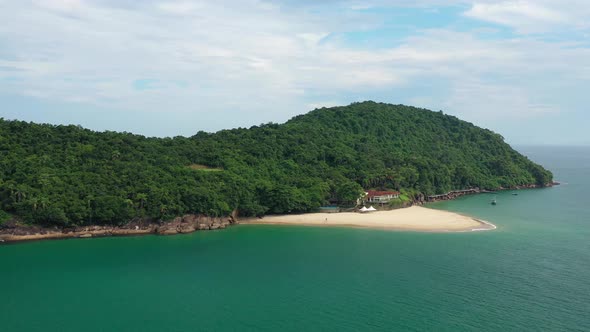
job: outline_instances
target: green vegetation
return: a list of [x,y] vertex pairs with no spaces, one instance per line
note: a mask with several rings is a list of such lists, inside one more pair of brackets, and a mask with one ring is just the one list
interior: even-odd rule
[[192,164],[187,167],[193,170],[208,172],[222,171],[224,169],[218,168],[208,167],[208,166],[197,164]]
[[413,200],[406,194],[400,194],[399,198],[390,200],[388,204],[390,208],[400,208],[406,206]]
[[4,211],[0,210],[0,225],[1,225],[5,222],[10,219],[10,215]]
[[17,215],[30,223],[54,225],[125,223],[134,218],[166,219],[188,213],[200,213],[215,216],[226,215],[237,208],[241,215],[303,212],[315,210],[330,198],[345,202],[353,201],[362,188],[403,190],[409,200],[419,193],[432,194],[475,186],[490,189],[527,184],[546,184],[552,180],[552,174],[510,148],[499,135],[442,113],[404,106],[363,102],[344,107],[319,109],[292,119],[284,124],[270,124],[211,133],[199,132],[194,137],[150,138],[126,133],[106,132],[98,133],[75,126],[59,126],[0,120],[0,209]]

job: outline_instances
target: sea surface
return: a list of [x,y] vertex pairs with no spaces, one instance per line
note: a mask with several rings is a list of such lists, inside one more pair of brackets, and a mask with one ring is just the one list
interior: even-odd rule
[[497,194],[498,206],[489,204],[494,195],[485,194],[434,204],[429,207],[460,212],[493,222],[499,227],[494,231],[462,233],[420,233],[361,229],[252,225],[244,225],[224,230],[166,237],[161,236],[43,241],[0,246],[0,331],[340,331],[590,331],[590,148],[523,148],[519,151],[552,170],[562,185],[547,189],[518,191],[517,197],[509,191]]

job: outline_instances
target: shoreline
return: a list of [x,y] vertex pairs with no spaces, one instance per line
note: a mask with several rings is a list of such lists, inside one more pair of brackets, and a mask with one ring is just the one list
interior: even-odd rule
[[254,218],[246,218],[239,221],[234,219],[222,220],[218,219],[214,220],[210,219],[206,224],[201,224],[180,218],[168,223],[143,225],[136,228],[131,227],[123,228],[108,226],[95,226],[81,227],[75,230],[43,229],[32,230],[24,234],[6,233],[0,233],[0,245],[46,240],[57,240],[81,238],[119,237],[128,236],[188,234],[197,231],[222,229],[236,224],[253,225],[280,225],[326,227],[364,228],[397,231],[436,232],[469,232],[495,230],[497,226],[487,221],[449,211],[426,208],[417,205],[406,208],[368,213],[349,212],[337,213],[310,213],[294,215],[277,215],[267,216],[262,219]]
[[23,225],[16,225],[11,228],[5,229],[0,229],[0,245],[13,243],[46,240],[51,240],[81,238],[120,237],[127,236],[158,235],[169,236],[167,235],[186,234],[198,231],[204,231],[222,229],[239,223],[235,218],[231,216],[223,218],[209,217],[201,215],[186,215],[165,222],[143,221],[133,222],[121,227],[108,225],[102,226],[96,225],[71,228],[52,228],[34,227]]
[[505,188],[501,187],[491,190],[476,188],[449,191],[449,192],[443,194],[433,195],[427,196],[414,202],[415,204],[432,203],[442,201],[453,200],[463,196],[475,195],[480,194],[491,194],[502,191],[518,190],[537,189],[549,188],[561,184],[559,181],[553,181],[544,185],[533,184],[523,185],[512,187]]
[[496,225],[486,221],[448,211],[427,208],[419,206],[412,206],[407,208],[367,213],[348,212],[327,214],[323,213],[313,213],[294,215],[285,215],[267,216],[261,219],[253,218],[244,219],[240,223],[248,225],[285,225],[327,227],[345,227],[362,228],[383,229],[399,231],[438,232],[464,232],[492,230],[497,229]]
[[150,230],[118,229],[120,230],[106,231],[96,231],[74,232],[70,232],[66,233],[58,231],[22,235],[4,234],[0,234],[0,245],[23,242],[29,242],[47,240],[59,240],[84,238],[118,237],[152,235],[158,235]]
[[[113,226],[92,226],[78,227],[74,230],[68,229],[18,226],[14,229],[0,229],[0,245],[22,242],[79,238],[154,235],[169,235],[190,233],[196,231],[222,229],[236,224],[285,225],[316,226],[367,228],[401,231],[436,232],[464,232],[496,230],[497,226],[490,222],[453,212],[422,207],[423,204],[444,200],[453,200],[465,195],[454,195],[444,194],[444,198],[427,202],[423,201],[415,201],[413,205],[398,209],[383,211],[378,211],[366,214],[352,212],[334,213],[311,213],[296,215],[270,215],[260,219],[252,217],[238,221],[237,214],[221,218],[208,217],[203,215],[187,215],[164,222],[132,222],[121,227]],[[452,215],[464,221],[468,220],[469,224],[461,227],[447,221],[441,223],[422,220],[418,223],[411,225],[393,222],[369,223],[363,221],[367,216],[391,213],[408,210],[417,208],[432,211],[438,211],[438,217],[442,214]],[[338,222],[324,223],[320,221],[329,218],[331,222],[335,217],[344,214],[352,214],[356,217],[348,221],[343,220]],[[321,215],[321,219],[311,222],[297,221],[297,217],[306,215]],[[540,189],[534,185],[530,185],[517,188],[501,188],[497,190]],[[546,185],[545,188],[561,184],[555,181]],[[487,192],[479,191],[472,194],[481,194]]]

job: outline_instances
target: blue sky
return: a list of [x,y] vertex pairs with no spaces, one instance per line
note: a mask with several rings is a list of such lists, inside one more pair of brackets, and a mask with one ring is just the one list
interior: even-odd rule
[[186,1],[156,0],[0,0],[0,117],[58,124],[78,124],[92,129],[126,131],[152,136],[192,135],[200,130],[211,131],[283,121],[317,107],[340,105],[366,100],[406,104],[443,111],[500,133],[512,144],[590,145],[590,120],[588,90],[590,79],[590,1],[584,0],[462,0],[272,1],[250,0]]

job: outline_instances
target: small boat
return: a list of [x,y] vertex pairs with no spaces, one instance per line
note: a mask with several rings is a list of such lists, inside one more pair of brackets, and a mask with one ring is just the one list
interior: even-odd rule
[[497,203],[497,201],[495,197],[494,197],[492,201],[491,202],[492,205],[496,205]]
[[519,194],[517,193],[512,193],[513,196],[517,196]]

